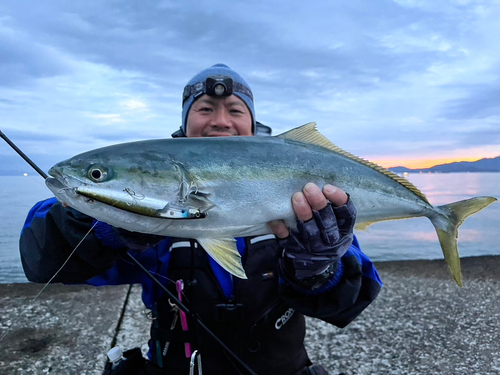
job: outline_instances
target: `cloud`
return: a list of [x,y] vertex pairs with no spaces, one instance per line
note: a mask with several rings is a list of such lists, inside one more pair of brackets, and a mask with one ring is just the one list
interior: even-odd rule
[[470,85],[461,88],[468,93],[462,98],[450,100],[444,103],[442,111],[444,117],[452,120],[463,119],[485,119],[492,116],[496,116],[500,115],[500,101],[497,99],[500,98],[500,80],[495,80],[497,81],[486,84],[476,85]]
[[[0,4],[0,109],[4,129],[28,129],[53,136],[64,134],[69,139],[61,144],[70,151],[138,138],[167,136],[180,126],[181,95],[184,84],[198,71],[218,62],[224,62],[242,74],[253,89],[258,120],[273,127],[275,134],[310,121],[316,121],[320,130],[334,142],[357,154],[427,155],[481,148],[493,151],[499,136],[492,125],[500,115],[497,103],[500,59],[497,49],[500,9],[494,1],[465,1],[438,2],[419,0],[293,3],[282,1],[227,2],[218,0],[177,2],[163,1],[144,3],[139,1],[95,2],[52,0],[31,3],[29,8],[16,1],[8,0]],[[39,151],[45,145],[43,136],[40,143],[28,143]]]
[[69,73],[71,68],[65,60],[64,56],[51,46],[38,43],[32,40],[30,36],[24,32],[20,32],[8,26],[10,20],[4,16],[0,21],[0,61],[2,61],[2,69],[0,69],[0,85],[5,86],[13,86],[26,85],[33,79],[54,76]]
[[133,111],[145,111],[148,109],[147,105],[143,102],[139,100],[133,99],[128,99],[130,100],[123,101],[120,103],[120,107],[121,106],[128,110]]
[[3,129],[3,133],[10,139],[15,143],[29,141],[42,141],[55,142],[63,140],[71,139],[71,136],[62,134],[56,135],[58,134],[49,134],[42,132],[32,131],[28,130],[28,131],[12,129]]
[[7,105],[12,105],[16,104],[16,101],[11,99],[1,98],[0,99],[0,104]]
[[97,119],[100,124],[109,125],[120,122],[124,122],[125,121],[121,116],[120,114],[89,114],[88,117],[92,118]]

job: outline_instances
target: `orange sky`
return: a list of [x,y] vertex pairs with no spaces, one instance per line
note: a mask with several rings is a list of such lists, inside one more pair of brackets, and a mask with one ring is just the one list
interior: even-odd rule
[[463,158],[453,158],[431,159],[387,159],[371,160],[375,163],[382,166],[382,167],[387,168],[398,166],[404,166],[411,169],[428,168],[436,165],[462,161],[468,161],[470,162],[479,160],[484,157],[465,157]]

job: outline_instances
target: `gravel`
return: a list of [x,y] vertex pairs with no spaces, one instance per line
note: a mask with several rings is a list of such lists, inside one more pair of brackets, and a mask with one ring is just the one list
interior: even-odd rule
[[[459,288],[452,279],[443,260],[375,263],[385,284],[379,296],[348,328],[340,329],[313,318],[307,318],[308,328],[306,343],[311,360],[322,364],[334,375],[341,373],[348,375],[389,374],[500,374],[500,343],[498,329],[500,314],[500,256],[462,258],[464,288]],[[129,287],[100,287],[52,285],[36,300],[32,299],[42,287],[36,284],[2,284],[0,288],[0,337],[6,334],[0,343],[0,374],[71,374],[100,375],[106,361],[105,354],[115,340],[124,349],[147,345],[150,321],[140,299],[140,286],[133,286],[127,302],[124,318],[118,331],[117,326]]]

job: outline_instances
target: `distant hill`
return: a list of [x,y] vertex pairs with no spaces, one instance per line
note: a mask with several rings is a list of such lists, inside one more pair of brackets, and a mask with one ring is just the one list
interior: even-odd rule
[[[500,172],[500,156],[493,158],[486,158],[473,162],[456,162],[448,164],[444,164],[425,169],[411,169],[401,166],[389,168],[393,173],[402,173],[406,172],[411,173],[429,173],[427,172],[436,173],[469,172]],[[19,155],[0,155],[0,176],[21,176],[24,172],[33,175],[37,174]],[[46,172],[56,163],[64,159],[65,157],[38,155],[33,155],[32,160],[39,165],[40,168]]]
[[437,165],[430,168],[422,169],[411,169],[401,166],[390,168],[388,169],[395,173],[405,173],[403,172],[412,173],[442,173],[465,172],[500,172],[500,156],[493,158],[486,158],[473,162],[457,162],[446,164]]

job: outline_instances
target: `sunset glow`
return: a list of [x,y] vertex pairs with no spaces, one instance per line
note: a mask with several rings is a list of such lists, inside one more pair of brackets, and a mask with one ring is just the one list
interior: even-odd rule
[[373,160],[373,162],[385,168],[389,168],[393,167],[402,166],[412,169],[425,168],[429,168],[438,165],[443,164],[447,164],[455,162],[466,161],[471,162],[476,161],[482,159],[482,157],[465,157],[463,158],[452,158],[430,159],[391,159],[377,160]]

